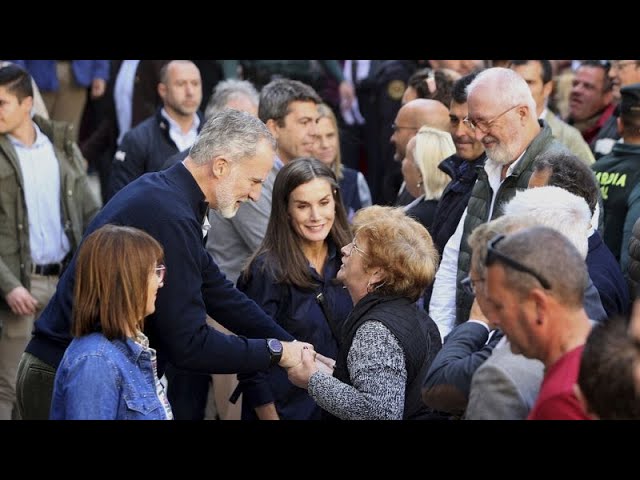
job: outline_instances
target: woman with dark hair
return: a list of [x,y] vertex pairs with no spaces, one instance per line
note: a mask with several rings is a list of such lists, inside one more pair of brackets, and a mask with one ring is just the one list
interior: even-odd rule
[[288,370],[288,375],[294,384],[307,389],[311,397],[327,412],[341,419],[357,420],[396,419],[435,419],[441,417],[422,402],[421,390],[425,376],[441,345],[440,334],[434,321],[415,303],[434,278],[438,262],[438,253],[428,232],[420,223],[408,216],[399,208],[373,206],[360,210],[354,217],[354,236],[350,243],[342,248],[342,265],[336,278],[344,284],[352,299],[354,308],[342,327],[339,352],[333,370],[327,365],[334,362],[320,358],[321,364],[313,351],[302,350],[302,363]]
[[[334,358],[338,350],[337,336],[340,328],[352,306],[349,296],[334,280],[340,264],[340,248],[349,242],[350,232],[335,174],[320,161],[312,158],[300,158],[287,163],[279,172],[274,183],[271,214],[263,242],[238,280],[238,287],[259,305],[296,339],[311,343],[320,354]],[[290,383],[284,370],[280,368],[272,368],[266,373],[258,373],[248,376],[240,376],[240,388],[243,392],[242,415],[244,419],[292,419],[320,419],[321,410],[305,391]]]
[[408,84],[402,97],[402,105],[417,98],[422,98],[431,99],[439,101],[449,109],[452,99],[453,85],[462,76],[457,72],[449,68],[426,68],[415,71],[408,80]]
[[163,385],[158,378],[156,366],[156,353],[143,333],[144,318],[155,311],[155,302],[158,288],[162,287],[166,270],[162,263],[163,249],[157,241],[144,231],[135,228],[108,224],[91,233],[81,245],[77,257],[73,312],[72,340],[64,355],[56,374],[51,408],[50,419],[64,420],[81,419],[149,420],[174,419]]

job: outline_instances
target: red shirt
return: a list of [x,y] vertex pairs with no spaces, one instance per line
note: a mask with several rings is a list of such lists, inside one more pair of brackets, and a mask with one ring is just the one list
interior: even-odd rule
[[536,401],[527,419],[532,420],[588,420],[573,390],[573,386],[577,381],[581,356],[584,346],[582,345],[561,356],[546,372]]

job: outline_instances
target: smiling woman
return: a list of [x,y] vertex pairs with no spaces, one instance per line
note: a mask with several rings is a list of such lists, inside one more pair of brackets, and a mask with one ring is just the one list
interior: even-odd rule
[[422,403],[421,392],[422,382],[435,356],[441,347],[440,335],[435,324],[427,314],[416,306],[415,302],[434,278],[438,256],[428,231],[398,208],[372,206],[359,211],[354,218],[354,229],[356,234],[351,242],[342,248],[342,264],[337,277],[346,287],[355,305],[341,329],[340,346],[333,375],[322,371],[303,354],[303,363],[289,370],[289,377],[297,386],[308,389],[310,395],[324,410],[341,419],[420,419],[437,418],[436,414]]
[[[339,188],[334,174],[329,167],[318,160],[309,158],[300,158],[287,163],[279,172],[274,183],[270,218],[264,240],[238,281],[238,288],[243,291],[297,339],[314,345],[316,352],[335,359],[338,347],[337,334],[352,306],[349,295],[335,280],[340,263],[339,249],[349,242],[350,234]],[[285,371],[279,368],[272,368],[266,375],[258,374],[241,378],[240,387],[243,392],[242,419],[268,419],[320,419],[321,410],[305,391],[298,389],[288,381]]]

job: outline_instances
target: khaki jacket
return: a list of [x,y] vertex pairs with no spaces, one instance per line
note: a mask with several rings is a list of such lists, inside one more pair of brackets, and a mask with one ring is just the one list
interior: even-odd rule
[[[23,189],[23,179],[16,151],[6,135],[0,135],[0,308],[8,308],[4,298],[10,291],[19,286],[30,289],[31,256],[30,251],[28,214]],[[61,220],[71,245],[72,253],[76,250],[82,238],[82,234],[89,222],[101,207],[99,201],[90,189],[84,165],[84,159],[77,145],[73,140],[72,127],[67,123],[48,120],[36,115],[34,121],[45,135],[51,140],[60,166],[60,182]]]

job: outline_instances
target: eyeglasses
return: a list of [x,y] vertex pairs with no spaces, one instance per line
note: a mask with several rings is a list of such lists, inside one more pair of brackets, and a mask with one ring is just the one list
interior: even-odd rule
[[391,127],[394,133],[395,132],[398,130],[406,129],[413,130],[417,131],[419,129],[415,127],[401,126],[399,126],[394,123],[392,123]]
[[468,117],[463,118],[463,123],[467,126],[472,130],[475,131],[476,129],[480,130],[484,134],[488,133],[493,123],[501,117],[510,111],[516,108],[521,105],[515,105],[504,111],[492,119],[487,121],[488,120],[474,120]]
[[484,282],[484,279],[479,279],[475,281],[472,279],[470,275],[468,275],[468,276],[461,280],[461,285],[463,289],[468,295],[475,296],[476,294],[476,283],[483,282]]
[[530,268],[520,263],[497,250],[497,246],[506,236],[503,234],[498,235],[488,242],[488,249],[485,264],[487,267],[493,265],[496,261],[500,261],[514,269],[531,275],[536,278],[543,288],[547,289],[551,288],[550,283],[543,277]]
[[638,61],[634,60],[621,61],[617,60],[613,60],[612,62],[611,60],[611,68],[614,69],[621,70],[630,65],[638,65]]
[[159,264],[155,269],[155,273],[157,277],[159,282],[163,282],[166,275],[166,266],[163,264]]
[[348,249],[348,253],[350,257],[353,251],[354,250],[362,255],[362,256],[367,257],[368,255],[366,252],[357,246],[355,236],[350,243],[351,248]]

